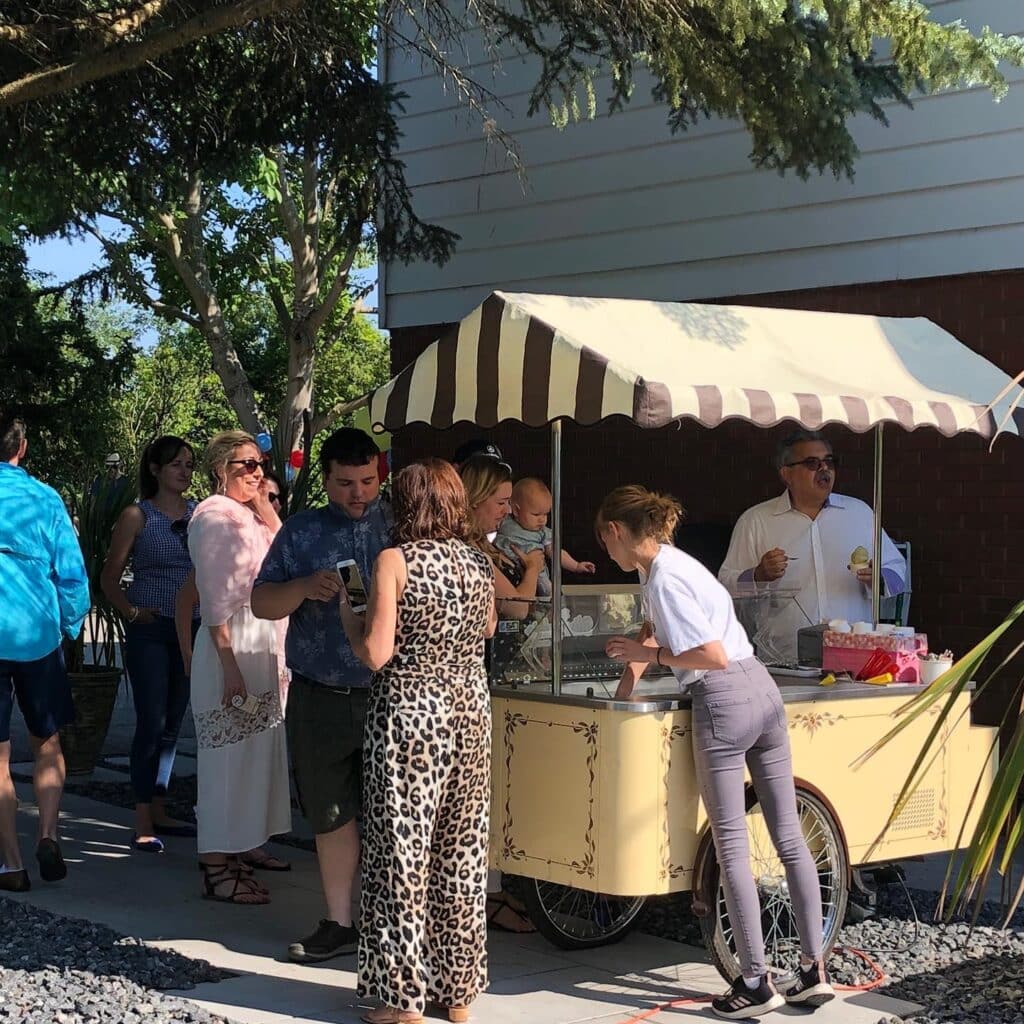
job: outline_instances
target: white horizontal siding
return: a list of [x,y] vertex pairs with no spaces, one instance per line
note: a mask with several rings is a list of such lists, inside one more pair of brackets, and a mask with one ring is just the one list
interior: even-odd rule
[[[542,114],[528,120],[524,112],[534,71],[520,60],[505,60],[493,85],[510,107],[496,115],[520,146],[527,177],[525,190],[500,147],[485,146],[478,118],[462,109],[434,75],[392,52],[387,78],[409,94],[401,151],[418,214],[463,236],[455,256],[447,266],[389,264],[382,270],[385,327],[455,320],[493,288],[676,299],[771,291],[1024,266],[1024,72],[1010,72],[1011,92],[999,105],[981,88],[917,99],[914,111],[889,105],[890,129],[861,117],[854,132],[862,152],[854,182],[819,176],[807,181],[754,169],[749,162],[750,140],[741,125],[715,120],[673,137],[667,128],[665,107],[652,103],[643,85],[627,110],[557,131]],[[1024,27],[1016,0],[958,0],[933,6],[937,17],[1010,31]]]

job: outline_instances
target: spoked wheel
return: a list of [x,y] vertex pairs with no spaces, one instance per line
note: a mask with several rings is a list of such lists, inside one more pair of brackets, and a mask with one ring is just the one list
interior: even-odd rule
[[546,939],[560,948],[578,950],[610,944],[621,940],[633,927],[645,902],[645,897],[623,897],[607,895],[536,879],[521,878],[522,895],[531,920]]
[[[777,974],[786,975],[795,972],[799,965],[800,947],[795,915],[785,871],[772,842],[759,803],[755,802],[747,809],[747,820],[751,865],[758,891],[768,968]],[[839,828],[827,806],[811,793],[797,789],[797,803],[802,829],[817,870],[822,903],[824,932],[823,952],[826,957],[834,946],[844,919],[849,890],[848,856]],[[712,846],[705,891],[713,895],[709,913],[700,919],[705,942],[719,972],[730,982],[740,973],[734,938],[734,929],[729,917],[717,859]]]

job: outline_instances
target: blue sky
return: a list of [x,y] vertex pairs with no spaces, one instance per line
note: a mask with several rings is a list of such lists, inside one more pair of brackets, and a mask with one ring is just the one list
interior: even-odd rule
[[54,283],[70,279],[88,270],[97,264],[100,258],[101,250],[99,242],[90,236],[79,240],[69,241],[57,238],[38,243],[30,243],[27,248],[30,270],[52,275]]
[[[52,283],[70,280],[101,263],[102,251],[99,241],[89,235],[79,239],[69,240],[55,238],[40,242],[31,243],[26,246],[30,271],[50,276]],[[369,307],[376,308],[378,299],[376,284],[376,267],[359,273],[360,280],[374,280],[374,288],[365,301]],[[148,332],[140,340],[144,346],[155,344],[155,332]],[[378,318],[374,315],[370,319],[376,325]]]

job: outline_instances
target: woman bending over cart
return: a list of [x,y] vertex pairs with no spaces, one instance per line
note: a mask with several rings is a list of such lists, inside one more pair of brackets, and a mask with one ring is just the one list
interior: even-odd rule
[[[607,655],[627,664],[616,697],[627,698],[649,663],[669,667],[681,685],[692,693],[693,747],[698,784],[711,827],[742,972],[728,992],[711,1002],[715,1014],[728,1020],[756,1017],[788,1003],[813,1008],[830,1001],[834,995],[822,959],[823,924],[818,876],[799,821],[784,705],[776,684],[759,660],[736,617],[729,593],[699,562],[670,544],[682,510],[675,499],[633,485],[616,489],[605,498],[596,517],[597,538],[615,563],[626,572],[639,571],[647,622],[639,638],[615,637],[607,643]],[[786,872],[801,938],[801,963],[798,981],[784,996],[778,992],[767,970],[759,901],[750,863],[745,808],[744,765],[748,767],[768,828]]]

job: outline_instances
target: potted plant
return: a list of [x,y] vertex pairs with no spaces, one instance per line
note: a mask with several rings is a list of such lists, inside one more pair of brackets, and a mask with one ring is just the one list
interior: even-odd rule
[[108,732],[123,670],[119,662],[124,636],[124,622],[102,593],[100,576],[108,551],[113,529],[123,509],[136,499],[135,486],[126,476],[112,482],[105,479],[87,488],[80,501],[78,533],[93,602],[77,640],[65,641],[64,654],[76,710],[76,720],[59,731],[68,775],[85,774],[95,769]]

